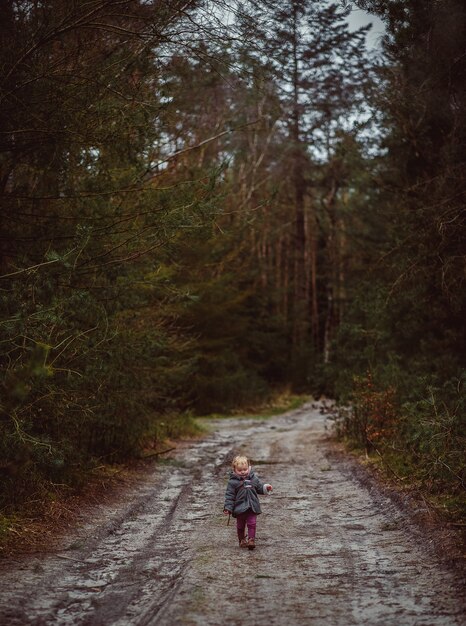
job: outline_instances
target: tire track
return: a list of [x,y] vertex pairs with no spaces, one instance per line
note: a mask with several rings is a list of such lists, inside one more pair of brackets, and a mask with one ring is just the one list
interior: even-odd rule
[[[465,623],[466,613],[458,600],[464,592],[464,581],[437,558],[414,532],[408,515],[372,484],[364,482],[347,458],[330,453],[326,444],[323,418],[317,407],[309,406],[272,420],[232,419],[212,422],[215,431],[197,443],[180,445],[170,465],[159,465],[118,505],[103,508],[100,516],[69,538],[70,549],[59,556],[55,555],[3,565],[0,595],[0,622],[13,626],[28,624],[46,625],[149,626],[244,624],[348,626],[361,624],[387,626],[451,626]],[[264,515],[259,517],[257,549],[253,552],[238,549],[233,524],[228,527],[222,509],[228,458],[240,451],[252,457],[260,475],[274,486],[274,496],[263,500]]]

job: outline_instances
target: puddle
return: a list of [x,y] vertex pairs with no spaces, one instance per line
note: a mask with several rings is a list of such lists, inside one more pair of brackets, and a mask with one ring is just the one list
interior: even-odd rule
[[[318,406],[310,406],[268,421],[234,418],[210,422],[213,429],[204,440],[181,446],[172,459],[164,460],[119,503],[94,511],[89,523],[68,536],[61,551],[43,558],[3,564],[0,594],[0,622],[12,626],[28,624],[143,625],[171,626],[178,624],[209,626],[228,624],[342,626],[366,624],[370,626],[451,626],[465,623],[465,612],[458,599],[464,595],[464,583],[428,550],[428,546],[410,533],[409,522],[388,498],[367,490],[338,460],[329,464],[323,443],[325,417]],[[228,527],[222,512],[229,458],[238,451],[251,456],[261,478],[274,486],[274,495],[262,499],[263,513],[257,520],[256,550],[251,551],[238,548],[234,519]]]

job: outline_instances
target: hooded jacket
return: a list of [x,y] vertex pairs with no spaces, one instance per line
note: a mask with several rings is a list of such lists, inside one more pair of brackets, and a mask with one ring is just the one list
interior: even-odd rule
[[230,477],[226,489],[224,510],[230,511],[234,518],[250,509],[256,514],[261,514],[261,509],[258,494],[268,494],[267,488],[268,484],[261,482],[252,469],[250,469],[249,474],[244,478],[239,476],[232,470],[230,470]]

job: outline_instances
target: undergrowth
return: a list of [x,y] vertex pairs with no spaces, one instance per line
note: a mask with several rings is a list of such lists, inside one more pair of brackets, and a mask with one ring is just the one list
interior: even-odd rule
[[287,389],[285,389],[272,396],[268,401],[255,405],[248,406],[225,413],[213,413],[206,415],[199,416],[200,419],[219,419],[234,417],[249,418],[253,417],[259,419],[266,419],[297,409],[310,399],[310,395],[294,394]]
[[335,418],[335,431],[338,438],[344,441],[347,447],[365,455],[368,461],[380,467],[388,477],[405,487],[418,490],[438,511],[461,525],[466,519],[466,401],[464,393],[464,380],[458,379],[449,381],[441,387],[427,386],[421,400],[414,401],[404,400],[395,387],[380,385],[369,371],[365,377],[355,377],[349,404],[345,407],[340,407]]

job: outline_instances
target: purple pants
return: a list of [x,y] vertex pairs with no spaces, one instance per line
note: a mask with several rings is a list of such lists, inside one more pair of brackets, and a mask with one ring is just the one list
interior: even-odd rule
[[256,523],[257,515],[253,511],[249,510],[241,514],[236,517],[237,533],[240,540],[245,537],[245,530],[246,524],[248,529],[248,536],[251,540],[255,538],[256,528]]

